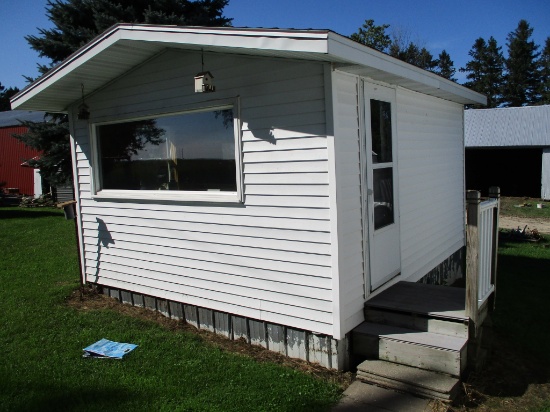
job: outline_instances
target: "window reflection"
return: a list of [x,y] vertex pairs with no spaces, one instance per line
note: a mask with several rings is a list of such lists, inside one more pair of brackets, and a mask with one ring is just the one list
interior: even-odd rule
[[386,226],[390,224],[394,223],[394,212],[393,189],[393,178],[392,167],[373,170],[374,202],[374,224],[375,230]]
[[195,112],[144,120],[97,126],[102,189],[141,190],[214,191],[237,191],[236,174],[235,145],[232,108],[222,110]]
[[371,116],[372,155],[372,163],[381,163],[392,162],[392,138],[391,115],[391,103],[372,99],[370,100]]

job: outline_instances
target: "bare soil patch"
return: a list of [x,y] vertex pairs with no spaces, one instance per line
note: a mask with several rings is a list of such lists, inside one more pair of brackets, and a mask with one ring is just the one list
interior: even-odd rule
[[515,216],[499,215],[499,229],[522,229],[526,226],[531,230],[536,229],[539,233],[550,234],[550,219],[541,218],[521,217]]

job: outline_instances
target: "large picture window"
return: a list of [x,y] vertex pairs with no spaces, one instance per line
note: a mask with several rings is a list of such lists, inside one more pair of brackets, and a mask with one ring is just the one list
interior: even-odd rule
[[98,172],[98,192],[109,193],[140,193],[144,195],[148,193],[157,197],[162,196],[161,190],[167,195],[192,194],[238,193],[236,145],[233,108],[226,106],[209,110],[193,111],[170,115],[113,123],[96,125],[95,132],[96,136]]

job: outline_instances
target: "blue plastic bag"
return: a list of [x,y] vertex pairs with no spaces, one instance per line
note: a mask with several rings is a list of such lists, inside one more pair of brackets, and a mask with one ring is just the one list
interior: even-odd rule
[[122,359],[124,355],[134,350],[138,345],[133,344],[125,343],[114,342],[106,339],[101,339],[101,340],[83,349],[84,351],[83,357],[104,358],[118,359]]

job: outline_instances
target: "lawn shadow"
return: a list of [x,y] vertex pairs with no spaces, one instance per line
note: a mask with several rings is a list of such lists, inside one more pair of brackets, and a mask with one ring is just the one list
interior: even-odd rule
[[13,410],[26,411],[47,411],[64,412],[84,410],[124,410],[132,404],[136,405],[139,401],[140,395],[125,388],[113,388],[81,387],[75,388],[59,387],[51,385],[41,385],[34,381],[31,385],[20,382],[17,383],[11,382],[10,387],[17,388],[14,394],[20,392],[33,393],[32,397],[21,397],[25,400],[25,404],[17,405],[16,401],[13,405],[19,406]]
[[[550,267],[550,249],[548,254],[543,253],[541,258],[516,255],[499,254],[496,296],[496,309],[492,316],[492,321],[489,360],[483,370],[471,374],[467,382],[475,391],[483,396],[503,398],[511,398],[529,397],[528,391],[531,386],[550,383],[550,356],[547,343],[550,339],[550,301],[547,296],[550,285],[550,277],[547,272]],[[538,248],[543,246],[534,244],[525,249],[523,253],[540,253]],[[503,246],[502,251],[508,249]]]
[[8,219],[23,218],[25,219],[40,218],[52,216],[60,217],[64,215],[60,212],[50,208],[40,208],[38,211],[36,208],[30,209],[21,208],[17,207],[11,207],[7,208],[0,208],[0,219]]

